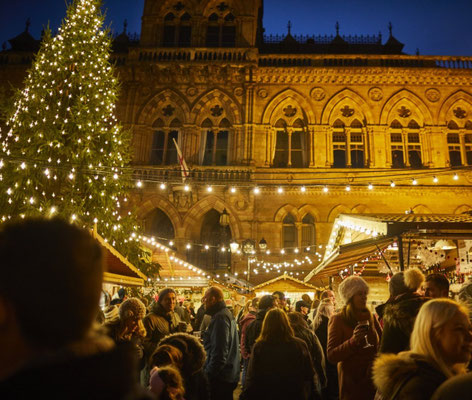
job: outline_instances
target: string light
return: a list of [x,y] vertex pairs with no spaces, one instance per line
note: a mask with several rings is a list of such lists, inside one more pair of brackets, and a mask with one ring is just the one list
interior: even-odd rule
[[282,194],[284,191],[282,187],[278,187],[277,192],[280,194]]
[[165,183],[161,183],[160,185],[160,189],[163,190],[167,189],[166,188],[166,184]]
[[453,179],[456,180],[460,179],[459,178],[458,174],[456,173],[454,173]]
[[231,193],[236,193],[236,188],[235,187],[231,187],[230,190]]
[[260,193],[260,191],[259,187],[255,187],[254,190],[254,194],[256,194],[256,195]]
[[390,185],[392,188],[396,186],[395,182],[391,181],[390,184]]
[[369,190],[373,190],[374,186],[370,183],[369,182],[368,187]]
[[304,192],[302,193],[306,192],[306,187],[305,186],[301,186],[300,190],[302,191],[300,192]]
[[436,183],[439,181],[437,177],[435,175],[433,178],[433,182]]
[[416,179],[414,177],[412,180],[412,185],[417,185],[418,183]]
[[323,187],[323,192],[326,193],[329,191],[329,188],[326,186]]

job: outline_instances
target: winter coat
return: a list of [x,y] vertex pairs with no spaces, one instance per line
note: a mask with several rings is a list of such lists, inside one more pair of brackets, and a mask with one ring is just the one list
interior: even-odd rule
[[264,318],[268,310],[266,309],[259,309],[256,314],[256,318],[248,325],[246,329],[245,340],[244,345],[245,343],[245,350],[251,353],[252,348],[261,331]]
[[205,350],[199,340],[194,336],[184,333],[175,333],[166,337],[159,342],[159,346],[166,344],[178,348],[183,353],[183,364],[180,371],[184,381],[185,391],[185,400],[209,400],[209,392],[208,381],[203,371],[203,367],[205,362],[206,356]]
[[177,313],[173,312],[167,313],[159,303],[155,303],[152,307],[151,312],[142,320],[147,333],[146,337],[143,341],[146,359],[148,360],[155,350],[160,340],[168,335],[179,331],[179,324],[181,320]]
[[250,349],[247,349],[245,345],[246,336],[247,328],[256,318],[256,312],[252,311],[249,311],[245,316],[241,318],[240,323],[240,338],[241,336],[240,343],[241,355],[243,359],[248,359],[250,355]]
[[241,395],[240,400],[258,400],[262,399],[279,400],[304,400],[310,398],[310,390],[313,386],[314,371],[310,355],[307,346],[301,339],[293,338],[290,342],[286,343],[257,342],[254,346],[250,359],[246,379],[246,385]]
[[419,355],[409,352],[403,352],[397,355],[393,354],[384,354],[379,356],[374,365],[373,372],[373,379],[378,390],[382,396],[383,400],[429,400],[437,388],[446,380],[446,376],[423,357]]
[[[80,344],[81,348],[79,352],[68,349],[57,350],[34,360],[6,380],[0,382],[0,399],[5,400],[33,399],[72,400],[121,400],[152,399],[149,393],[139,385],[137,373],[137,362],[134,349],[126,342],[113,348],[108,337],[98,337],[89,342]],[[107,343],[107,350],[102,349],[101,341]]]
[[406,293],[397,297],[391,302],[385,306],[383,314],[383,331],[380,349],[380,353],[398,353],[409,349],[409,343],[411,334],[415,320],[421,306],[430,299],[421,296],[415,293]]
[[325,358],[325,367],[327,382],[327,387],[322,391],[326,394],[325,398],[337,398],[339,392],[337,366],[327,360],[327,353],[328,331],[328,324],[329,318],[323,315],[322,315],[320,324],[315,331],[315,333],[319,340],[323,350]]
[[472,373],[469,373],[461,375],[449,379],[442,384],[435,392],[431,400],[457,400],[463,398],[465,393],[472,394]]
[[325,358],[323,350],[319,340],[311,330],[307,327],[301,327],[297,325],[292,325],[296,337],[302,340],[306,343],[315,371],[315,379],[318,384],[320,388],[326,386]]
[[211,321],[206,331],[202,333],[203,342],[207,357],[204,368],[210,383],[214,380],[230,383],[236,383],[239,381],[240,363],[240,357],[239,340],[236,323],[233,315],[227,308],[224,301],[220,301],[205,311],[211,316]]
[[121,324],[121,320],[120,319],[110,322],[104,325],[106,332],[111,339],[117,344],[124,343],[129,343],[135,351],[136,356],[138,361],[138,371],[144,368],[146,361],[144,355],[144,348],[142,342],[142,338],[138,335],[133,333],[129,339],[124,339],[119,337],[119,332]]
[[376,355],[381,334],[381,328],[377,321],[374,317],[374,326],[369,326],[368,337],[368,341],[374,347],[364,348],[364,343],[360,344],[356,344],[352,338],[354,327],[349,324],[341,312],[332,316],[329,321],[328,330],[328,340],[327,351],[328,361],[334,364],[337,363],[338,370],[339,392],[339,396],[341,400],[370,400],[374,398],[375,390],[371,377],[371,370],[374,359]]

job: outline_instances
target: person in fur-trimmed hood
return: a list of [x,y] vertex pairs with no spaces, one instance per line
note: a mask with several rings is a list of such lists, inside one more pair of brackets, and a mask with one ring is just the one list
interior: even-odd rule
[[175,333],[165,337],[159,343],[159,347],[163,345],[170,345],[180,350],[183,356],[180,372],[184,381],[185,395],[185,400],[209,400],[209,392],[208,381],[203,371],[203,367],[206,359],[206,353],[203,346],[197,338],[189,334],[183,333]]
[[458,303],[448,299],[435,299],[428,302],[422,306],[417,316],[411,336],[411,351],[403,352],[397,354],[381,354],[374,363],[373,372],[374,382],[383,400],[429,400],[435,391],[443,382],[452,377],[466,372],[466,366],[471,357],[472,343],[471,327],[467,314],[467,309]]
[[425,278],[423,274],[417,267],[411,268],[404,272],[398,272],[392,278],[389,284],[389,288],[391,296],[384,309],[383,316],[383,333],[380,348],[380,353],[398,353],[409,349],[409,343],[410,337],[416,317],[421,306],[430,299],[424,297],[417,293]]

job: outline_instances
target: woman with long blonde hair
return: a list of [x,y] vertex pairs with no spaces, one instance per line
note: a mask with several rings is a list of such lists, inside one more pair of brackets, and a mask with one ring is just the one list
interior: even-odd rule
[[301,400],[310,399],[313,394],[315,372],[312,363],[311,357],[304,341],[295,337],[287,316],[285,312],[277,307],[268,311],[264,319],[261,332],[253,347],[246,378],[246,385],[241,395],[240,400],[253,400],[266,398],[271,400],[294,399]]
[[435,390],[445,381],[452,377],[466,372],[466,367],[471,358],[472,342],[471,326],[468,316],[467,308],[450,299],[437,299],[426,302],[421,308],[417,316],[410,339],[410,351],[399,353],[398,355],[390,354],[381,355],[376,361],[374,367],[374,381],[383,398],[392,399],[430,399]]

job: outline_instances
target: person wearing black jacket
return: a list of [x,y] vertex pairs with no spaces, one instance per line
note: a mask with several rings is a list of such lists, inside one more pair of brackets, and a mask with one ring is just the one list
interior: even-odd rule
[[276,298],[272,295],[265,295],[261,297],[259,302],[258,309],[255,320],[254,320],[247,326],[245,334],[245,339],[244,346],[247,352],[251,353],[252,348],[261,331],[264,318],[268,310],[276,307]]

